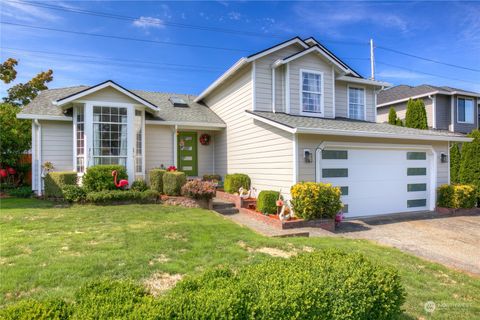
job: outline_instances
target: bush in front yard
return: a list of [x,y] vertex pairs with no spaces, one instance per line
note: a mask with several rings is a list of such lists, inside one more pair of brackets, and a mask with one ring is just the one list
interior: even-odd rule
[[59,299],[51,300],[39,301],[31,299],[26,300],[23,300],[15,304],[9,305],[2,309],[0,309],[0,319],[9,320],[29,320],[33,319],[37,320],[62,319],[70,319],[73,310],[72,306],[63,300]]
[[341,195],[340,187],[334,187],[330,184],[309,182],[300,182],[291,187],[291,194],[292,198],[291,202],[294,210],[295,216],[308,220],[310,219],[327,218],[334,218],[342,207],[342,203],[340,199]]
[[463,184],[472,184],[476,186],[477,194],[477,200],[480,206],[480,130],[476,129],[471,132],[467,137],[473,138],[473,142],[466,142],[462,145],[460,165],[459,172],[459,182]]
[[181,189],[182,195],[195,199],[200,200],[209,200],[214,197],[216,193],[216,189],[214,183],[210,181],[192,180],[186,183]]
[[86,174],[83,177],[82,181],[83,185],[88,192],[94,191],[111,190],[116,190],[117,188],[114,183],[114,178],[112,175],[112,171],[116,170],[118,174],[117,178],[117,182],[123,179],[127,179],[128,181],[128,176],[125,167],[120,165],[98,165],[87,168]]
[[265,214],[275,214],[277,213],[277,209],[276,202],[279,198],[280,194],[279,192],[270,190],[264,190],[259,193],[257,200],[256,206],[258,211]]
[[162,169],[153,169],[149,171],[150,188],[157,191],[158,192],[163,193],[163,175],[165,174],[166,170]]
[[438,187],[438,195],[437,206],[441,207],[450,208],[471,208],[475,207],[477,200],[476,190],[475,186],[471,185],[450,185],[446,184]]
[[156,314],[162,319],[247,319],[252,317],[258,319],[391,319],[401,314],[401,307],[406,297],[398,273],[391,268],[374,263],[357,253],[346,253],[336,250],[324,250],[320,252],[304,254],[287,259],[271,259],[265,262],[246,266],[234,273],[226,268],[209,271],[201,275],[183,280],[163,298],[159,301],[160,305],[152,310],[152,315]]
[[84,188],[80,186],[76,185],[66,185],[62,190],[64,199],[69,202],[82,202],[85,200],[86,196],[86,192]]
[[44,181],[45,196],[48,198],[62,198],[63,196],[62,190],[64,186],[71,185],[77,185],[77,173],[72,171],[73,172],[51,172],[46,175]]
[[203,176],[203,181],[207,181],[218,182],[222,180],[222,179],[221,175],[215,174],[206,174],[204,175]]
[[148,189],[148,187],[144,180],[142,179],[136,179],[131,185],[130,189],[136,191],[144,191]]
[[239,189],[242,187],[247,190],[249,190],[251,185],[251,181],[248,175],[244,174],[237,173],[233,174],[227,174],[225,178],[224,187],[224,189],[226,192],[231,194],[238,193]]
[[86,200],[88,202],[96,204],[114,204],[120,202],[148,203],[152,203],[156,201],[159,195],[158,191],[152,190],[141,191],[127,190],[126,191],[120,190],[104,190],[106,191],[91,192],[87,193]]
[[176,196],[181,194],[181,189],[186,182],[186,176],[184,172],[174,171],[170,171],[172,172],[166,172],[163,176],[163,190],[164,194],[172,196]]

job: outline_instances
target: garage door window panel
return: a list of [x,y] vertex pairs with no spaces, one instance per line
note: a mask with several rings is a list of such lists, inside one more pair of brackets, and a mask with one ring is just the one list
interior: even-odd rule
[[322,169],[322,177],[325,178],[339,178],[348,177],[348,169],[344,168],[331,168],[327,169]]
[[426,176],[427,174],[427,169],[425,168],[407,168],[407,175],[410,176]]
[[425,207],[427,202],[427,200],[425,199],[413,199],[411,200],[407,200],[407,206],[408,208],[421,207]]
[[426,152],[407,152],[407,160],[426,160]]
[[322,159],[332,159],[339,160],[337,159],[343,160],[347,160],[348,158],[348,151],[344,150],[322,150]]
[[407,187],[407,191],[410,192],[426,191],[427,189],[427,184],[425,183],[414,183],[412,184],[408,184]]

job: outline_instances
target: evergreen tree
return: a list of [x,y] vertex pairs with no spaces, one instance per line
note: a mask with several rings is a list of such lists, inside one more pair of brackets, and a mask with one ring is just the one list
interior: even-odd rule
[[407,106],[405,122],[405,126],[407,127],[421,129],[428,129],[427,118],[425,107],[423,100],[419,99],[415,100],[409,99]]
[[397,114],[394,107],[390,107],[388,117],[388,123],[393,125],[397,125]]
[[458,143],[455,143],[451,146],[450,151],[450,178],[451,184],[457,184],[460,182],[459,179],[459,175],[461,156],[459,145]]
[[471,132],[468,136],[474,139],[472,142],[466,142],[462,145],[462,149],[460,165],[459,176],[460,183],[465,184],[471,184],[476,186],[477,190],[477,197],[480,205],[480,131],[476,129]]

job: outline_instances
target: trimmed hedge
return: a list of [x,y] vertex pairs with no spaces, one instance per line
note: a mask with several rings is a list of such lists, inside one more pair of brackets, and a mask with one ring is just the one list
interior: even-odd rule
[[65,200],[69,202],[81,202],[85,201],[86,197],[86,192],[84,188],[77,185],[67,185],[62,189],[64,200]]
[[[75,295],[75,299],[70,305],[73,319],[262,319],[356,319],[360,320],[383,319],[396,319],[402,312],[401,307],[405,299],[405,292],[397,271],[391,267],[372,262],[359,253],[348,253],[332,249],[311,253],[306,253],[287,259],[272,258],[262,263],[243,266],[235,272],[226,267],[209,270],[197,276],[192,276],[181,281],[172,290],[155,299],[145,291],[142,285],[126,280],[101,279],[84,285]],[[16,309],[15,318],[28,318],[30,310],[18,308],[18,303],[0,311],[0,317]]]
[[71,172],[51,172],[46,175],[44,181],[45,196],[48,198],[62,198],[63,194],[62,190],[65,186],[70,185],[77,185],[77,173],[73,171]]
[[257,200],[257,210],[265,214],[275,214],[277,213],[277,209],[276,202],[279,198],[280,194],[279,192],[270,190],[264,190],[259,193]]
[[114,183],[114,178],[111,171],[116,170],[118,173],[117,181],[124,179],[129,179],[125,167],[120,165],[97,165],[88,168],[82,180],[82,184],[88,192],[94,191],[111,190],[115,190],[117,189]]
[[291,194],[292,198],[291,202],[293,206],[295,216],[308,220],[310,219],[327,218],[334,218],[342,207],[341,196],[341,191],[339,187],[334,187],[330,184],[309,182],[300,182],[291,187]]
[[153,169],[149,171],[150,188],[157,191],[161,193],[163,193],[163,175],[165,174],[166,170],[162,169]]
[[248,175],[244,174],[237,173],[233,174],[227,174],[225,178],[224,185],[224,189],[226,192],[231,194],[238,193],[239,189],[242,187],[245,189],[249,190],[251,185],[251,180]]
[[163,176],[163,190],[164,194],[172,196],[177,196],[181,194],[181,189],[186,182],[186,176],[184,172],[174,171],[170,171],[172,172],[165,172]]
[[446,184],[438,187],[438,195],[437,206],[441,207],[452,208],[472,208],[476,206],[477,196],[476,189],[474,185],[450,185]]
[[159,195],[158,191],[152,190],[141,191],[125,190],[127,191],[119,190],[104,190],[106,191],[91,192],[87,193],[86,197],[86,201],[96,204],[114,204],[120,202],[150,203],[155,203]]

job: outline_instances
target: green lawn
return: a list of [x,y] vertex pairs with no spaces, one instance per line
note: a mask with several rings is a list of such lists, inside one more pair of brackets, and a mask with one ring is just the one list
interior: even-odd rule
[[[398,250],[377,245],[367,241],[336,238],[267,238],[241,227],[214,213],[204,210],[154,205],[94,206],[75,206],[68,208],[58,208],[49,202],[30,199],[1,199],[0,228],[1,245],[0,260],[0,306],[27,298],[63,297],[69,300],[77,288],[87,280],[102,276],[121,278],[127,277],[140,281],[157,272],[188,274],[200,271],[208,267],[227,264],[238,265],[260,262],[269,256],[263,253],[244,249],[266,247],[282,249],[289,252],[306,246],[318,249],[335,247],[350,251],[361,251],[371,259],[395,266],[399,271],[408,294],[405,306],[405,318],[446,319],[473,319],[480,314],[480,280],[404,253]],[[426,301],[435,301],[438,309],[431,315],[424,312],[423,307]]]

